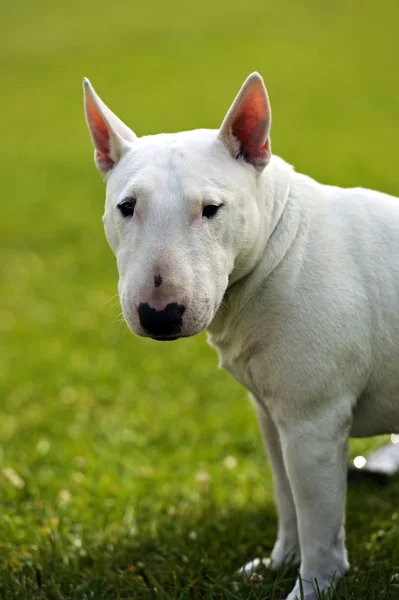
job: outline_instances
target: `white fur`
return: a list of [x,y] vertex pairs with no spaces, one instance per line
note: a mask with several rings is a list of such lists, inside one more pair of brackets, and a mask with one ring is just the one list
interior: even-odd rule
[[[146,335],[138,320],[137,305],[145,301],[158,310],[172,302],[186,305],[181,335],[193,335],[208,327],[209,341],[219,352],[221,365],[252,393],[274,473],[275,495],[279,513],[277,541],[271,554],[272,566],[277,567],[291,559],[299,561],[306,599],[315,599],[314,578],[323,591],[348,568],[344,539],[347,445],[348,436],[369,436],[399,431],[399,199],[364,189],[343,189],[322,185],[296,172],[282,160],[273,156],[264,171],[238,154],[230,133],[206,130],[124,139],[120,158],[106,175],[107,195],[104,221],[107,238],[116,256],[120,275],[119,288],[123,312],[130,328],[139,335]],[[240,104],[247,101],[248,80],[258,91],[262,81],[256,73],[248,79],[223,124],[231,123]],[[128,195],[138,199],[133,219],[123,219],[115,206]],[[208,203],[225,203],[213,220],[202,219],[202,206]],[[165,284],[154,289],[153,276],[160,271]],[[299,597],[299,581],[287,600]],[[270,113],[263,133],[268,136]]]

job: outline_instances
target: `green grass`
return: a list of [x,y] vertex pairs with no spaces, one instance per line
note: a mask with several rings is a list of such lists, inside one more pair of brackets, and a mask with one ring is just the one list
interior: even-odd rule
[[[394,1],[320,2],[316,0],[248,3],[231,0],[188,2],[55,2],[19,0],[3,6],[0,27],[1,104],[0,331],[0,598],[51,599],[194,599],[281,598],[293,585],[295,570],[265,575],[260,588],[244,583],[238,590],[229,585],[233,571],[248,559],[271,552],[276,526],[271,480],[254,413],[244,390],[217,367],[217,358],[203,335],[167,346],[133,337],[120,322],[116,294],[117,271],[102,230],[103,186],[92,165],[92,150],[83,117],[81,79],[88,75],[106,102],[140,134],[200,127],[217,127],[245,76],[255,68],[265,76],[273,107],[273,149],[300,170],[331,184],[369,186],[399,195],[398,154],[399,5]],[[390,579],[399,573],[398,480],[384,487],[360,483],[349,490],[347,525],[352,570],[335,597],[356,600],[399,599],[399,581]],[[378,440],[352,443],[352,456],[377,444]]]

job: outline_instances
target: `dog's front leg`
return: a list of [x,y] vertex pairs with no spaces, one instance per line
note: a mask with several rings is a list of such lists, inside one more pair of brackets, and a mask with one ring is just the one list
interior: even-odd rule
[[278,513],[278,530],[277,539],[274,545],[270,559],[264,559],[256,558],[250,561],[240,568],[239,574],[245,574],[248,578],[260,563],[272,569],[277,569],[285,564],[300,564],[300,554],[296,510],[290,485],[284,463],[278,431],[267,410],[252,394],[251,396],[258,412],[258,418],[261,431],[267,450],[269,461],[272,467],[275,499]]
[[[345,573],[349,568],[345,546],[344,533],[344,521],[346,490],[347,444],[350,429],[351,417],[347,402],[341,404],[337,402],[333,408],[322,409],[315,406],[312,411],[311,420],[305,421],[290,417],[278,426],[284,460],[292,490],[296,508],[301,554],[301,563],[300,572],[305,600],[317,600],[316,588],[327,590],[335,580]],[[286,600],[294,600],[301,597],[301,585],[299,579]]]
[[300,554],[296,511],[291,488],[284,463],[280,440],[279,433],[270,416],[266,409],[259,403],[257,403],[258,417],[263,438],[266,445],[269,459],[273,473],[274,492],[278,513],[278,532],[276,541],[271,554],[270,568],[280,568],[284,564],[299,564],[300,558]]

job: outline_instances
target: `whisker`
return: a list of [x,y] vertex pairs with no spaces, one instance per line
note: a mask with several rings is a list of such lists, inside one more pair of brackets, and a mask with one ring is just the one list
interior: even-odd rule
[[112,311],[117,305],[120,305],[120,300],[118,297],[118,300],[108,309],[108,313]]
[[117,297],[118,297],[118,302],[119,300],[119,294],[118,292],[112,296],[107,300],[105,301],[101,307],[102,308],[104,308],[106,305]]
[[116,315],[112,321],[112,323],[124,323],[124,321],[123,312],[121,311]]

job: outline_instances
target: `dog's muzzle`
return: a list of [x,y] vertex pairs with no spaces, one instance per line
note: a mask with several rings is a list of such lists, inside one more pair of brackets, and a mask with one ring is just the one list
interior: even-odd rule
[[159,311],[153,308],[147,303],[141,303],[138,308],[139,318],[141,326],[148,335],[156,340],[165,341],[176,339],[180,334],[182,327],[182,317],[185,311],[185,307],[176,303],[170,303],[164,309]]

